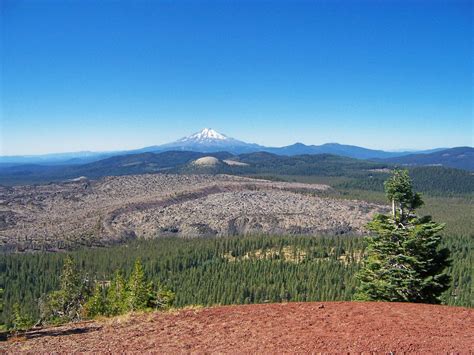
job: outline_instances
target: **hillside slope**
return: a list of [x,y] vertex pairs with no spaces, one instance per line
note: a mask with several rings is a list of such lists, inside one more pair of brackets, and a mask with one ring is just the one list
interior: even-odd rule
[[339,302],[321,303],[299,303],[232,306],[182,310],[174,313],[154,313],[115,318],[110,320],[80,323],[30,332],[24,338],[14,338],[0,345],[0,352],[92,352],[157,351],[161,353],[236,353],[327,352],[359,352],[363,351],[392,352],[455,352],[468,353],[474,349],[474,309],[418,304]]
[[412,166],[435,165],[440,165],[446,167],[461,169],[470,171],[474,171],[474,148],[470,147],[457,147],[426,154],[412,154],[399,157],[385,158],[387,159],[380,159],[385,162],[390,163]]
[[[383,191],[383,183],[389,176],[389,170],[396,166],[385,162],[367,161],[327,154],[285,156],[264,152],[236,155],[226,152],[203,153],[188,151],[170,151],[161,153],[145,153],[116,156],[86,164],[46,166],[40,165],[0,166],[0,185],[9,186],[32,184],[42,184],[86,177],[90,179],[95,179],[107,176],[115,176],[152,173],[179,174],[222,174],[250,176],[276,177],[280,175],[295,176],[311,176],[343,178],[341,187]],[[474,175],[469,171],[437,166],[410,166],[409,169],[416,189],[424,193],[443,194],[448,195],[471,194],[474,190]],[[216,164],[196,164],[200,159],[213,157]]]

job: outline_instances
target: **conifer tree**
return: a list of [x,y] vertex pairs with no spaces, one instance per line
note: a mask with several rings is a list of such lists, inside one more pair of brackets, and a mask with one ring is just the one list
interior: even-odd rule
[[57,323],[81,319],[83,306],[86,300],[88,293],[88,284],[86,279],[81,277],[72,258],[68,255],[64,261],[63,269],[60,278],[60,289],[49,294],[41,306],[41,317],[43,321]]
[[84,307],[86,316],[89,317],[94,317],[100,315],[104,315],[106,312],[106,302],[104,296],[104,292],[103,287],[100,283],[96,282],[93,294],[89,298],[86,303]]
[[12,330],[16,332],[23,331],[29,329],[33,324],[33,320],[27,315],[23,313],[19,304],[15,303],[13,306],[13,315],[11,323],[12,323]]
[[107,290],[106,309],[106,313],[111,316],[118,315],[123,313],[127,311],[127,289],[125,280],[122,275],[121,271],[116,271],[113,279],[110,285]]
[[414,211],[423,204],[420,194],[413,192],[412,183],[407,171],[396,170],[385,184],[386,195],[392,204],[392,215],[376,215],[367,227],[373,234],[366,238],[368,245],[363,266],[358,275],[360,282],[356,298],[360,300],[373,300],[439,303],[439,295],[449,287],[450,278],[443,271],[449,264],[449,251],[445,249],[440,249],[441,237],[439,233],[445,226],[432,221],[430,216],[418,217]]
[[152,301],[156,309],[166,309],[172,306],[174,302],[175,298],[175,293],[168,289],[162,286],[159,286],[155,296],[153,297],[152,295]]
[[151,284],[147,283],[142,265],[139,259],[136,260],[132,274],[130,276],[128,284],[128,302],[129,310],[134,311],[139,310],[143,310],[149,306],[150,295],[152,294],[150,285]]

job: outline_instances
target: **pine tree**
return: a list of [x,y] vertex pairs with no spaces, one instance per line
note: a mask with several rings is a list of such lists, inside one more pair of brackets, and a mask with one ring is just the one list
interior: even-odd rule
[[414,211],[423,204],[420,194],[412,192],[412,183],[407,171],[396,170],[385,184],[386,195],[392,204],[392,215],[376,215],[368,225],[368,229],[374,234],[366,238],[368,246],[363,266],[358,275],[360,282],[356,298],[360,300],[374,300],[439,303],[439,295],[449,287],[450,277],[442,271],[449,265],[449,251],[445,249],[440,249],[441,237],[438,233],[444,228],[444,224],[434,223],[429,216],[419,218]]
[[96,283],[93,294],[89,298],[84,307],[86,317],[95,317],[99,315],[103,315],[106,314],[106,305],[103,286],[97,282]]
[[15,303],[13,306],[13,315],[11,323],[12,323],[12,330],[16,332],[28,330],[33,324],[34,323],[32,319],[27,315],[23,313],[19,304]]
[[403,225],[403,224],[407,223],[411,213],[416,209],[422,206],[424,203],[419,193],[414,193],[412,187],[412,183],[407,170],[395,170],[392,175],[384,184],[386,194],[392,205],[392,218],[399,223]]
[[144,271],[140,260],[136,260],[132,274],[130,276],[128,284],[128,302],[129,310],[133,311],[146,309],[149,305],[150,295],[152,294],[151,289],[151,285],[146,282]]
[[168,289],[162,286],[159,286],[157,291],[156,294],[151,296],[152,300],[153,303],[156,309],[166,309],[172,306],[174,302],[175,298],[175,293]]
[[41,306],[41,317],[43,321],[48,322],[59,323],[81,319],[83,306],[86,300],[89,290],[87,280],[80,275],[77,270],[73,259],[68,255],[64,261],[63,269],[60,278],[60,289],[49,294]]
[[107,289],[106,308],[106,314],[110,316],[119,315],[124,313],[128,310],[127,303],[127,289],[125,280],[122,275],[121,271],[116,271],[113,279],[110,285]]

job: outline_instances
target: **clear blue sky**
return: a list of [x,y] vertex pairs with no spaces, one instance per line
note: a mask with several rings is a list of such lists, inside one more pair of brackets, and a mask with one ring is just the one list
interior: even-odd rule
[[473,144],[473,10],[471,1],[225,1],[82,1],[1,0],[1,130],[0,155],[92,150],[109,150],[135,148],[168,142],[207,127],[245,141],[274,146],[286,145],[298,141],[310,144],[334,142],[386,149],[446,147]]

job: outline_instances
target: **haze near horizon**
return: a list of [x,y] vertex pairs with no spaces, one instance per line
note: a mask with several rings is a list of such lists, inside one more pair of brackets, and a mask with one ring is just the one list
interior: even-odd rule
[[473,145],[473,66],[472,61],[473,15],[471,1],[398,1],[390,2],[356,1],[351,2],[267,1],[142,2],[18,1],[5,0],[0,6],[1,26],[1,56],[0,155],[42,154],[58,152],[124,150],[168,143],[208,127],[237,139],[266,146],[283,146],[299,142],[316,145],[331,142],[388,150],[419,149]]

